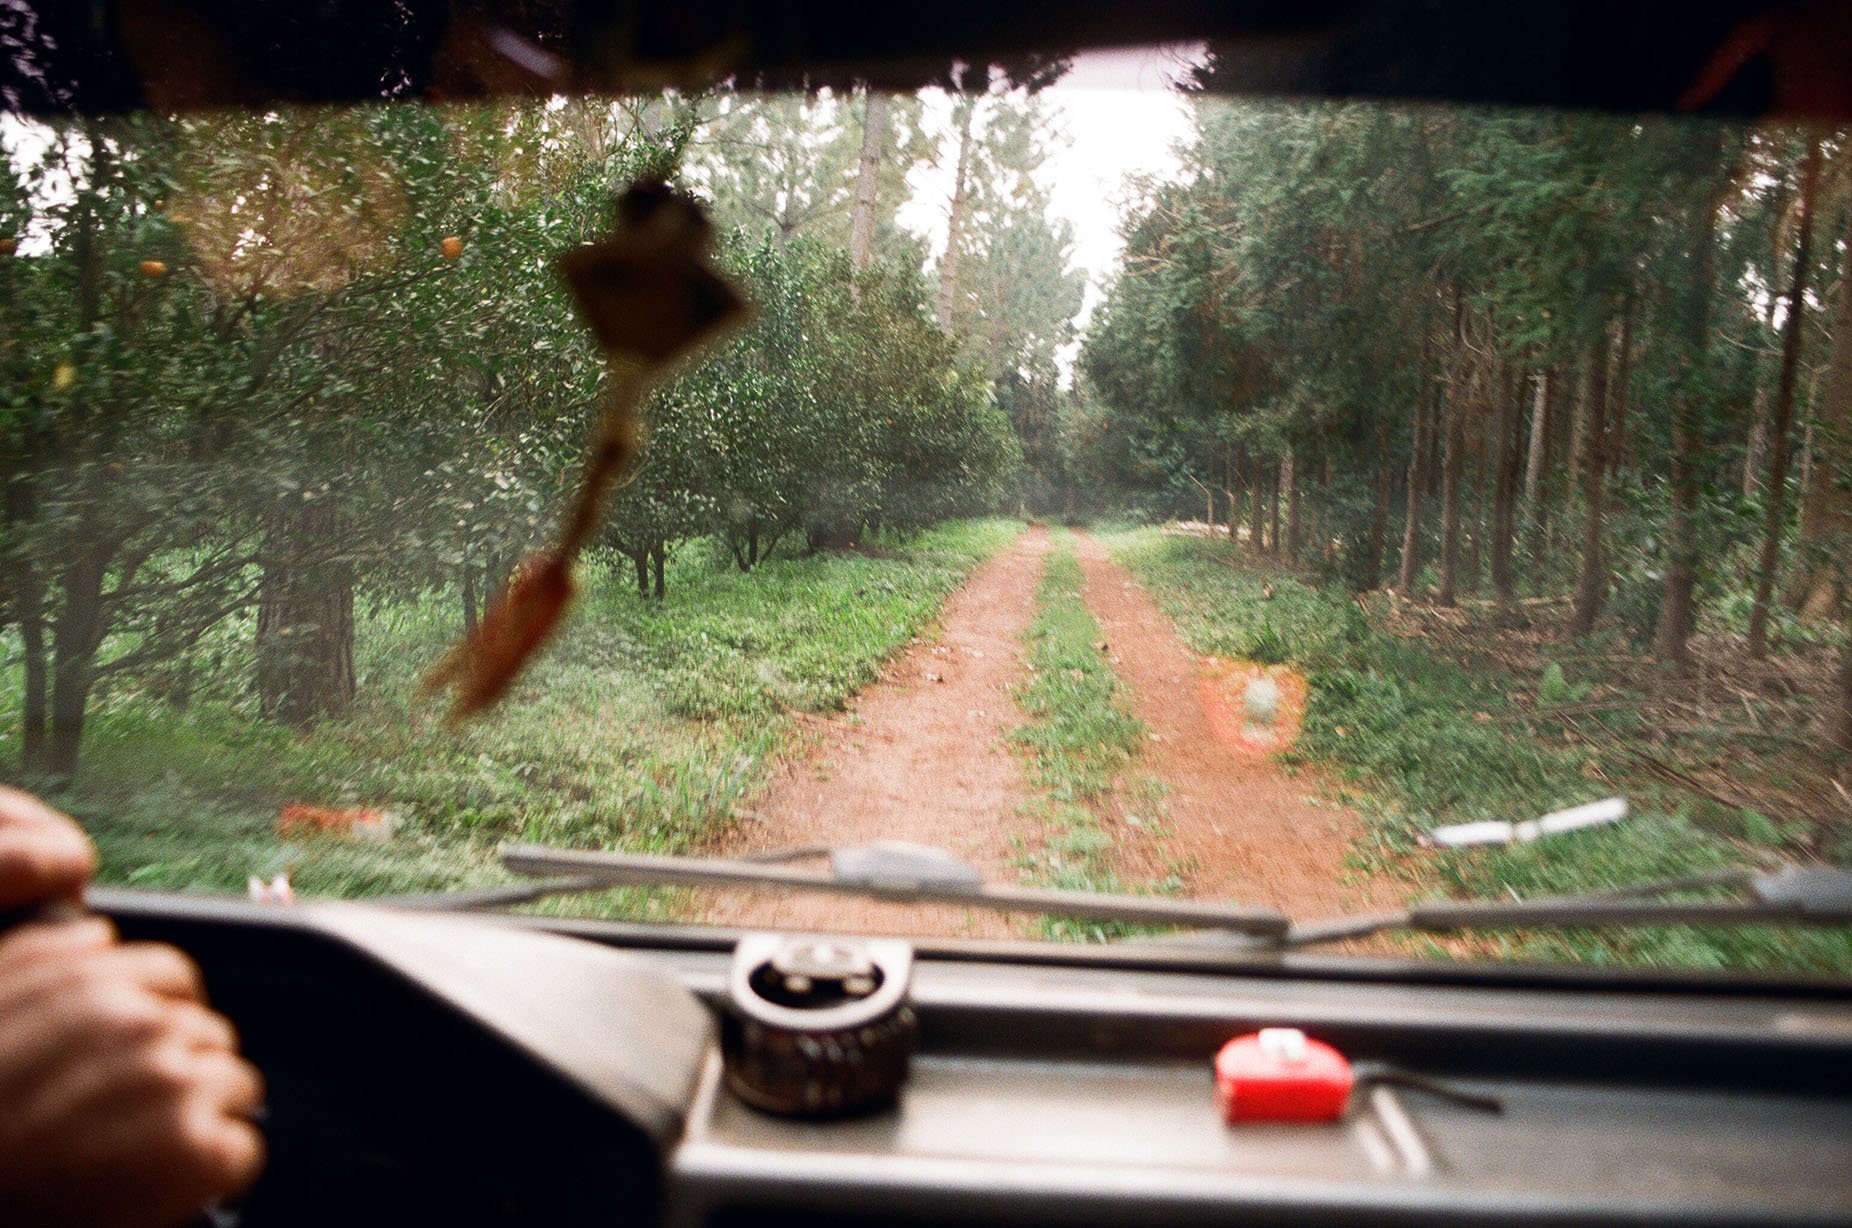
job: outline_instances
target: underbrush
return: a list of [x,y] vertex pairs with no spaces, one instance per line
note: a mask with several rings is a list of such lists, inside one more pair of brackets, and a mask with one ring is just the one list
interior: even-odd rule
[[[1148,796],[1151,784],[1125,779],[1146,736],[1146,726],[1130,711],[1123,687],[1099,646],[1101,632],[1082,598],[1083,574],[1065,532],[1057,531],[1038,595],[1038,614],[1024,635],[1030,649],[1028,674],[1015,695],[1028,720],[1013,736],[1026,750],[1031,797],[1024,810],[1044,836],[1041,846],[1019,850],[1018,867],[1040,884],[1060,890],[1119,893],[1129,889],[1114,869],[1115,838],[1102,822],[1117,790],[1142,788]],[[1050,917],[1042,922],[1045,937],[1102,941],[1134,932],[1133,926]],[[1176,890],[1175,882],[1156,884],[1159,890]],[[1146,813],[1154,810],[1156,798],[1147,796]]]
[[[1189,646],[1201,653],[1288,663],[1306,674],[1309,693],[1303,736],[1287,757],[1337,768],[1349,785],[1346,798],[1372,821],[1356,856],[1365,868],[1400,876],[1414,894],[1507,900],[1600,890],[1651,879],[1768,863],[1790,834],[1783,824],[1752,811],[1738,810],[1640,771],[1640,753],[1657,731],[1627,721],[1624,693],[1606,695],[1616,707],[1599,738],[1586,732],[1604,702],[1581,665],[1534,659],[1518,670],[1437,648],[1426,638],[1402,634],[1381,597],[1362,598],[1262,568],[1228,544],[1142,528],[1102,536],[1170,615]],[[1608,964],[1852,973],[1852,934],[1801,929],[1669,927],[1636,931],[1475,934],[1466,945],[1481,955]],[[1419,846],[1420,833],[1437,826],[1486,819],[1522,819],[1614,794],[1628,796],[1633,815],[1618,826],[1513,846],[1440,851]]]
[[[356,633],[357,703],[351,716],[297,733],[257,717],[240,684],[202,688],[184,711],[126,686],[102,698],[91,717],[78,784],[48,796],[82,820],[100,847],[103,881],[169,889],[242,890],[247,876],[290,872],[303,893],[347,896],[434,890],[500,880],[494,848],[509,839],[652,852],[682,851],[717,830],[756,791],[791,737],[790,711],[835,711],[935,614],[944,596],[1021,530],[1019,521],[951,522],[876,551],[774,560],[748,574],[714,567],[696,544],[676,555],[664,602],[643,602],[629,586],[626,568],[592,562],[582,577],[582,599],[555,642],[498,709],[456,731],[444,728],[440,708],[417,698],[418,679],[460,630],[454,593],[360,611]],[[378,845],[327,836],[281,840],[274,831],[279,808],[286,803],[389,808],[396,818],[391,839]],[[0,760],[17,760],[19,682],[0,676]],[[656,910],[659,900],[625,896],[572,902],[568,911]]]

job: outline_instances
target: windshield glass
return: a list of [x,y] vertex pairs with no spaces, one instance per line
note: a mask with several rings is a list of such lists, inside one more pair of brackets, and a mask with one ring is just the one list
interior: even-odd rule
[[[994,884],[1239,902],[1314,920],[1437,898],[1523,900],[1787,862],[1852,864],[1852,681],[1845,608],[1852,351],[1852,153],[1842,132],[1580,114],[1234,101],[1200,90],[1218,67],[1200,48],[1107,54],[951,93],[698,94],[0,122],[8,175],[0,204],[0,770],[80,817],[101,849],[104,882],[187,891],[381,897],[503,884],[502,843],[732,857],[900,840],[946,848]],[[556,541],[601,418],[624,398],[555,261],[612,233],[620,190],[657,177],[704,204],[713,264],[753,313],[646,391],[647,447],[572,567],[577,598],[504,699],[470,720],[449,721],[431,671]],[[618,890],[534,905],[593,917],[1092,941],[1139,932],[1128,924],[739,890]],[[1684,928],[1371,938],[1358,952],[1847,972],[1852,942],[1843,931]],[[1614,797],[1596,825],[1543,834],[1499,826]]]

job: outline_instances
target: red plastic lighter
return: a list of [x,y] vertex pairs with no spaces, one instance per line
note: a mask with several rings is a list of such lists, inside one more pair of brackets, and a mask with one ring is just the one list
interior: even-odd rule
[[1230,1040],[1219,1052],[1215,1061],[1216,1092],[1225,1120],[1231,1123],[1333,1121],[1343,1116],[1355,1078],[1349,1061],[1332,1047],[1291,1028],[1268,1028]]

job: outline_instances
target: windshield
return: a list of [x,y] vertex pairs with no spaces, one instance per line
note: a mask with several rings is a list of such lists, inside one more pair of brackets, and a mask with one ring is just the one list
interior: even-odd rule
[[[501,884],[504,842],[734,858],[901,840],[948,849],[990,883],[1237,902],[1312,920],[1436,899],[1523,900],[1790,862],[1852,864],[1852,685],[1845,607],[1852,351],[1852,152],[1841,132],[1604,115],[1235,101],[1213,94],[1216,59],[1193,48],[1120,53],[973,83],[969,93],[698,94],[0,122],[8,175],[0,202],[0,770],[80,817],[101,849],[104,882],[195,891],[368,898]],[[426,684],[452,644],[494,618],[508,578],[556,540],[612,379],[555,261],[611,233],[623,186],[654,177],[704,203],[714,269],[752,305],[752,318],[683,362],[640,401],[648,445],[573,566],[577,599],[502,701],[460,723]],[[1128,925],[746,890],[621,890],[570,895],[535,908],[658,921],[1072,941],[1124,937]],[[1688,927],[1369,939],[1368,954],[1852,971],[1846,933]],[[1498,826],[1613,797],[1598,824],[1543,834]]]

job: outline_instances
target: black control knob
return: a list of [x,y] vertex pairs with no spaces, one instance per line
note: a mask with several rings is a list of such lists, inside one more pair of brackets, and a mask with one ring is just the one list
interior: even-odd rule
[[769,1113],[806,1117],[846,1116],[891,1105],[907,1076],[917,1023],[908,1002],[912,964],[912,949],[905,942],[812,936],[750,935],[738,944],[731,973],[729,1009],[722,1021],[722,1043],[727,1086],[742,1100]]

